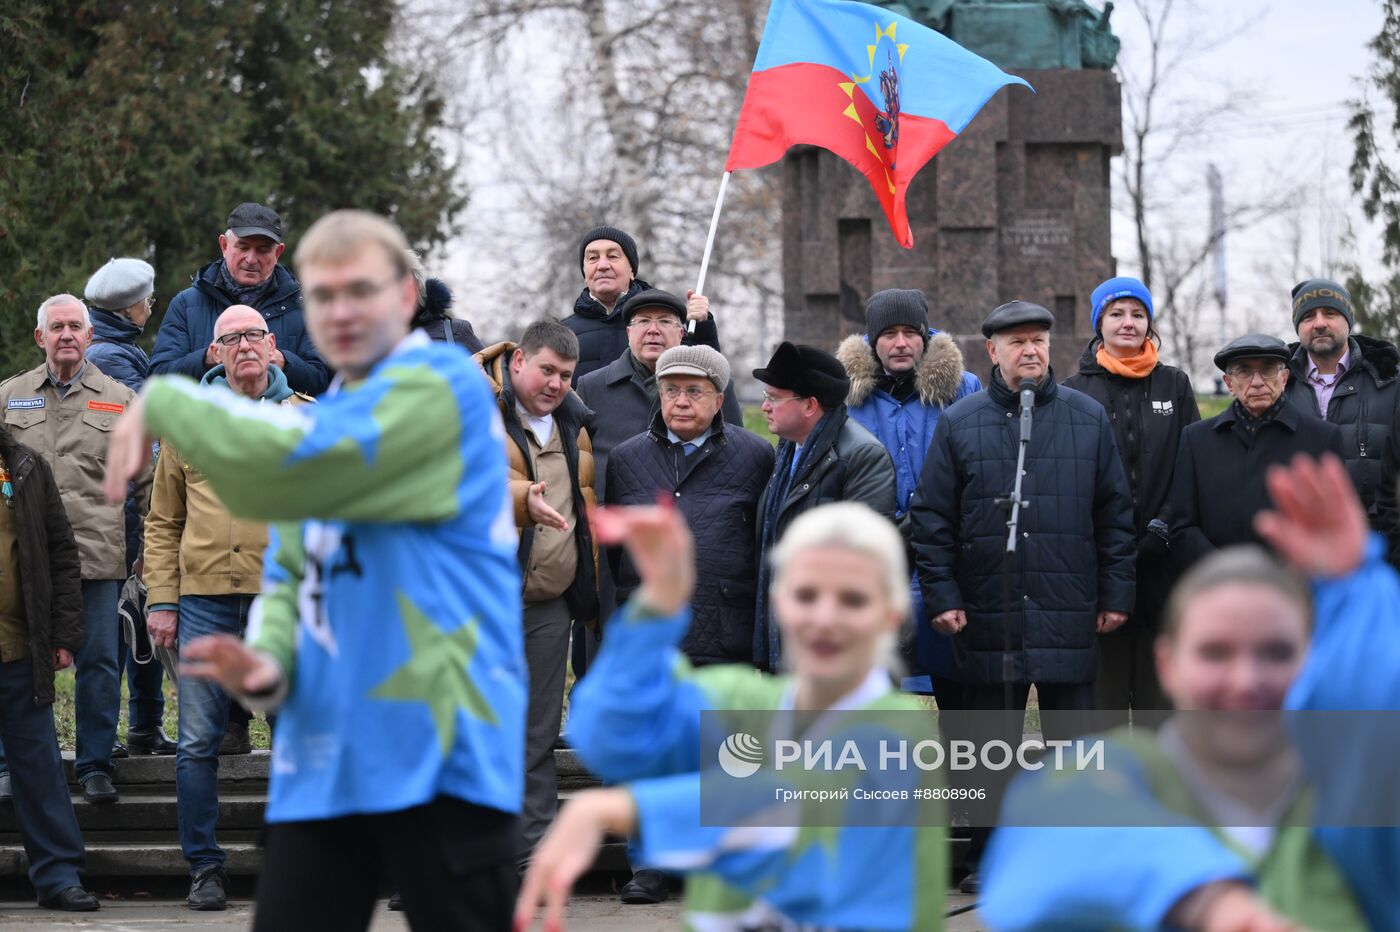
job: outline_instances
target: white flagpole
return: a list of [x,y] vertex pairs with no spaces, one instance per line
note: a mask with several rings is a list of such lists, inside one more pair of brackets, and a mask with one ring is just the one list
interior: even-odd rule
[[[718,223],[729,179],[731,172],[727,171],[723,174],[716,202],[712,216],[695,289],[695,294],[702,294]],[[688,332],[694,334],[696,326],[695,321],[691,320],[688,324]]]

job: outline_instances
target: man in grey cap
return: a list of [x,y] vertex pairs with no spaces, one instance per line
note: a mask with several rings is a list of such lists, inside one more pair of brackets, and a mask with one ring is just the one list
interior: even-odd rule
[[[950,406],[938,421],[911,509],[916,568],[928,615],[937,629],[954,636],[954,654],[964,710],[1008,709],[1024,709],[1032,684],[1036,687],[1046,737],[1062,738],[1069,734],[1052,713],[1093,709],[1099,636],[1122,626],[1134,604],[1135,540],[1131,495],[1105,409],[1095,399],[1058,384],[1048,362],[1053,314],[1039,305],[1016,300],[995,309],[981,326],[993,367],[989,387]],[[1032,390],[1033,429],[1025,460],[1017,551],[1007,562],[1008,514],[1002,503],[1015,486],[1022,387]],[[966,865],[963,891],[977,892],[977,863],[988,832],[978,829]]]
[[1292,353],[1277,337],[1250,333],[1231,341],[1213,357],[1234,400],[1223,413],[1187,426],[1181,436],[1169,499],[1170,545],[1174,570],[1181,572],[1216,549],[1240,543],[1261,543],[1252,525],[1255,514],[1272,506],[1264,480],[1268,466],[1287,463],[1299,452],[1316,458],[1328,451],[1343,456],[1342,432],[1335,424],[1303,414],[1284,391],[1290,376],[1287,364]]
[[[295,277],[277,263],[285,248],[283,230],[279,214],[262,204],[242,203],[229,214],[225,232],[218,237],[222,257],[204,266],[193,276],[191,286],[175,295],[162,320],[151,362],[151,374],[181,373],[197,380],[218,363],[213,337],[215,321],[231,305],[248,305],[259,311],[266,320],[266,329],[277,338],[271,363],[283,371],[292,390],[314,396],[325,390],[331,378],[326,366],[313,346],[304,324],[301,289]],[[375,295],[342,294],[338,299],[352,302],[369,300]]]
[[[692,598],[692,620],[681,648],[692,664],[753,663],[754,612],[758,563],[754,531],[759,499],[771,471],[774,457],[772,445],[722,414],[732,387],[730,365],[719,352],[708,346],[675,346],[662,352],[655,367],[660,404],[647,429],[618,445],[610,457],[604,501],[619,505],[652,505],[664,493],[682,511],[694,537],[698,564],[704,568]],[[654,903],[666,898],[665,877],[656,870],[638,870],[620,892],[624,903]],[[609,548],[605,560],[616,589],[616,603],[624,604],[641,580],[622,548]]]
[[[774,454],[771,444],[737,424],[727,423],[720,412],[731,369],[723,356],[708,346],[679,346],[663,352],[657,367],[661,406],[648,429],[613,450],[605,499],[609,504],[632,505],[654,504],[660,492],[672,499],[684,515],[695,538],[698,562],[705,568],[692,600],[692,622],[681,648],[693,664],[753,663],[753,601],[756,595],[757,556],[754,529],[759,498],[772,470]],[[641,580],[621,548],[611,548],[608,558],[616,582],[619,603],[625,602]]]

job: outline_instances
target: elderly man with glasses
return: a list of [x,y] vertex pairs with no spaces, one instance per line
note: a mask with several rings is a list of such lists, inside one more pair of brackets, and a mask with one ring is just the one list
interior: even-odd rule
[[1251,333],[1229,343],[1213,357],[1234,400],[1223,413],[1186,427],[1182,434],[1169,499],[1170,545],[1174,570],[1181,572],[1214,550],[1235,544],[1260,542],[1254,528],[1254,515],[1270,506],[1264,478],[1269,465],[1288,463],[1299,452],[1316,458],[1328,451],[1343,456],[1342,432],[1335,424],[1302,414],[1285,394],[1290,350],[1279,338]]
[[[169,442],[162,442],[146,526],[145,581],[148,585],[149,631],[156,646],[182,647],[200,636],[221,633],[242,637],[247,627],[251,605],[261,586],[263,553],[268,540],[266,524],[233,517],[200,472],[192,467]],[[176,765],[177,810],[182,849],[192,877],[188,905],[197,910],[225,909],[228,883],[223,849],[216,843],[218,758],[227,732],[234,750],[246,753],[250,748],[248,724],[252,716],[212,681],[182,676],[179,681],[179,714]],[[203,384],[225,386],[239,395],[271,404],[310,403],[310,397],[293,393],[281,368],[270,363],[277,344],[261,313],[249,306],[235,305],[224,311],[215,323],[213,344],[217,351],[217,363],[204,377]]]
[[[758,502],[772,470],[774,449],[767,441],[724,418],[720,412],[730,380],[730,366],[721,354],[706,346],[682,346],[667,350],[656,365],[662,406],[647,430],[615,448],[605,497],[611,504],[650,505],[663,493],[682,511],[695,538],[698,563],[704,568],[691,602],[692,622],[680,648],[694,666],[722,663],[753,663],[754,608],[757,580],[756,526]],[[621,548],[609,548],[608,558],[621,602],[626,600],[640,583],[640,577]]]

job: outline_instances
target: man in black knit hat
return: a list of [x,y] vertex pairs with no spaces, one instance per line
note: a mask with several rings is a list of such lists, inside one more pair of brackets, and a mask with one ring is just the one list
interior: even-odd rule
[[[636,243],[628,233],[613,226],[599,226],[585,232],[579,241],[579,260],[584,286],[574,305],[573,313],[562,321],[579,337],[581,353],[575,373],[576,382],[589,373],[606,366],[621,356],[628,347],[627,330],[621,311],[624,304],[637,293],[650,290],[653,286],[638,278],[640,260]],[[684,343],[709,345],[720,352],[719,338],[707,297],[687,291],[686,320],[695,322],[695,333],[685,333]]]

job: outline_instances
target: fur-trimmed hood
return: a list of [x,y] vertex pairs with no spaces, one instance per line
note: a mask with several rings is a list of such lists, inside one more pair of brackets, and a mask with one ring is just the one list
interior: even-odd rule
[[[945,406],[952,403],[958,396],[964,373],[963,355],[957,345],[948,334],[930,328],[928,343],[916,369],[916,389],[923,404]],[[869,399],[883,370],[874,349],[864,335],[854,334],[844,339],[837,349],[836,356],[848,373],[850,385],[847,401],[849,407],[859,406]]]

